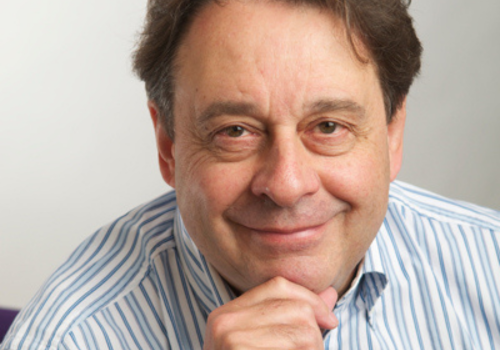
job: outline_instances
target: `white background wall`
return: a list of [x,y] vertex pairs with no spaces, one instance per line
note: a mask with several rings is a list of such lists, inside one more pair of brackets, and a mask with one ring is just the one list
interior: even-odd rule
[[417,29],[424,46],[424,62],[422,74],[410,92],[405,145],[405,162],[399,178],[422,186],[445,195],[500,209],[500,1],[496,0],[413,0],[411,8]]
[[[0,306],[19,307],[24,305],[48,276],[83,239],[102,225],[135,206],[167,190],[157,170],[155,146],[142,85],[130,71],[130,55],[145,12],[145,0],[37,0],[4,0],[0,7]],[[414,0],[412,11],[425,49],[423,73],[410,94],[406,139],[406,154],[401,179],[453,197],[500,209],[500,117],[500,2],[495,0],[466,1],[462,0]]]

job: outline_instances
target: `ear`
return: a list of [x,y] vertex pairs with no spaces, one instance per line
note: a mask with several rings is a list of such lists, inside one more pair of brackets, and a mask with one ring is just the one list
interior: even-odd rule
[[406,96],[401,106],[396,112],[393,116],[391,121],[388,125],[388,143],[389,147],[390,167],[390,182],[394,181],[401,168],[403,155],[403,143],[404,129],[406,118]]
[[156,104],[152,101],[148,101],[148,108],[153,122],[158,152],[160,171],[165,182],[172,187],[175,188],[175,146],[173,141],[167,134],[159,118],[159,113]]

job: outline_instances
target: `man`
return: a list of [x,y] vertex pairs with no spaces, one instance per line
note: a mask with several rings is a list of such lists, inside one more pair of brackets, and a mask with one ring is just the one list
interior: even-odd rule
[[145,31],[135,58],[135,69],[145,82],[156,135],[162,178],[176,190],[127,213],[89,238],[50,279],[21,314],[1,349],[57,348],[254,349],[494,349],[500,347],[500,213],[446,199],[405,184],[393,183],[401,166],[406,94],[420,66],[420,47],[404,5],[397,0],[368,1],[290,1],[246,0],[208,1],[157,1],[150,4]]

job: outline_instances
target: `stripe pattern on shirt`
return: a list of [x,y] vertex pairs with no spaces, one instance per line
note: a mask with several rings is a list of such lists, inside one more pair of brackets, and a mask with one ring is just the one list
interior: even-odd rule
[[[401,182],[391,184],[388,210],[383,225],[366,254],[351,287],[337,304],[334,310],[341,323],[338,328],[325,334],[325,349],[500,349],[500,213],[491,210],[447,199]],[[0,348],[7,349],[202,349],[208,313],[234,298],[233,292],[201,254],[185,229],[175,201],[175,193],[171,192],[131,211],[103,228],[87,239],[49,279],[19,315]]]

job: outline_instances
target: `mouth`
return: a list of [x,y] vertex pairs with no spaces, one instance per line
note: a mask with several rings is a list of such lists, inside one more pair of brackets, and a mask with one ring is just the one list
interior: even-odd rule
[[266,227],[260,228],[246,227],[247,229],[258,232],[266,234],[291,235],[304,233],[309,231],[314,230],[322,226],[324,224],[319,224],[321,225],[316,225],[300,227],[292,227],[286,228],[276,227]]
[[272,251],[273,253],[284,252],[296,252],[309,250],[318,246],[322,241],[326,228],[326,222],[318,225],[291,227],[251,227],[239,225],[244,229],[242,233],[250,243],[265,251]]

